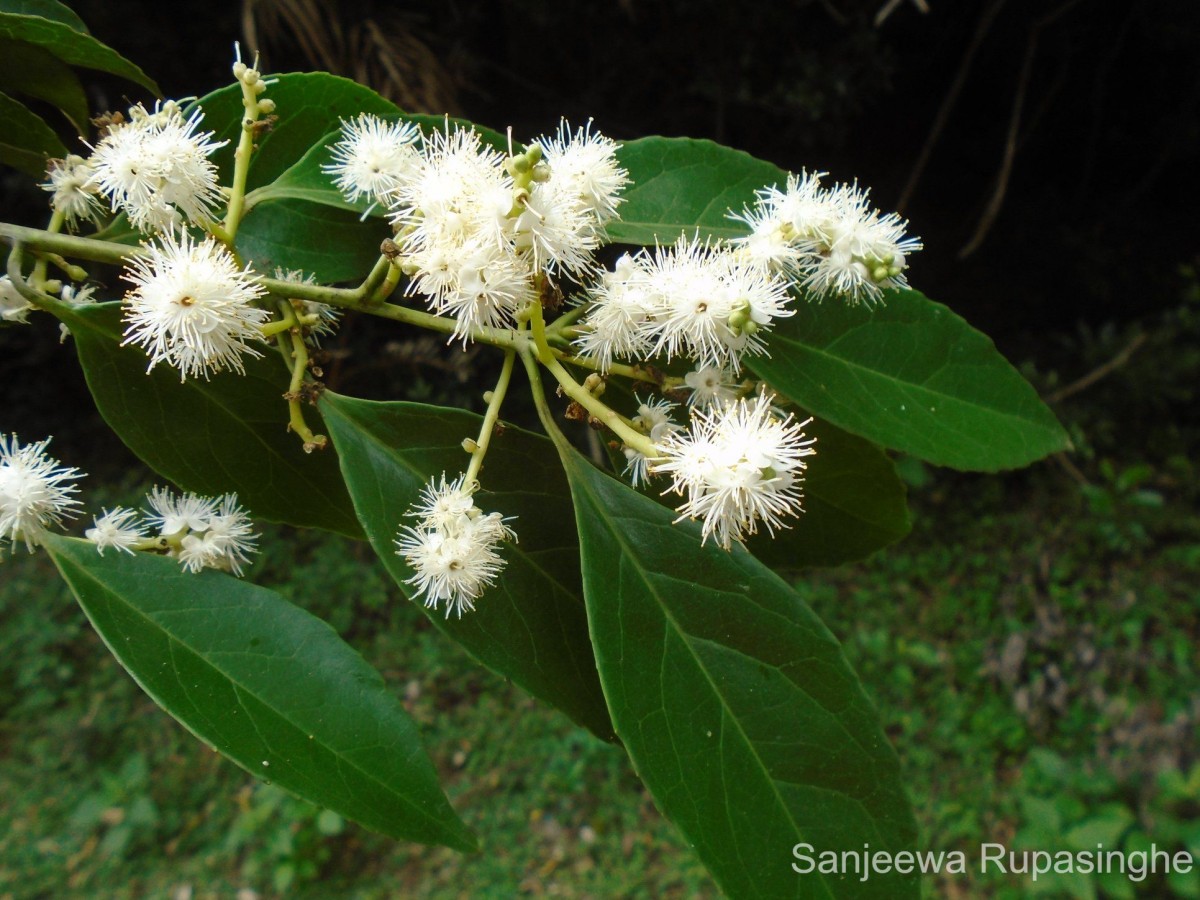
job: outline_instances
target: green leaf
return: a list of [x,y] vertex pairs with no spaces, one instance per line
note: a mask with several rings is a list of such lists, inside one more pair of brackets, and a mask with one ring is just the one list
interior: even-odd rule
[[[252,190],[273,181],[302,157],[322,138],[339,127],[341,119],[364,113],[383,115],[399,115],[401,110],[372,90],[348,79],[326,73],[288,73],[268,78],[268,88],[263,96],[274,101],[278,118],[273,127],[258,138],[256,150],[250,160],[247,189]],[[211,157],[220,169],[222,183],[230,183],[233,170],[233,156],[240,134],[244,111],[240,86],[234,83],[200,98],[196,103],[205,113],[204,127],[214,130],[216,140],[228,140],[228,144]]]
[[107,46],[67,21],[57,21],[43,17],[51,4],[34,4],[45,8],[36,15],[29,15],[0,12],[0,39],[23,41],[43,47],[66,63],[109,73],[132,81],[159,95],[158,85],[138,67]]
[[[548,440],[512,426],[493,439],[481,477],[480,508],[514,517],[519,541],[501,548],[508,565],[498,580],[479,601],[474,612],[452,620],[435,610],[427,611],[434,624],[465,647],[479,661],[565,713],[603,739],[612,740],[612,731],[592,656],[580,583],[578,545],[563,474]],[[413,573],[395,551],[394,541],[403,517],[428,481],[445,473],[451,479],[464,468],[468,458],[460,444],[465,437],[477,437],[482,417],[463,411],[410,403],[365,401],[324,392],[319,403],[342,461],[343,473],[369,540],[393,578],[411,596],[411,587],[404,583]]]
[[62,111],[80,135],[86,134],[88,125],[88,103],[80,82],[71,69],[46,50],[28,43],[0,40],[0,89],[22,93],[28,96],[51,104]]
[[41,119],[20,103],[0,92],[0,163],[8,164],[34,177],[45,176],[47,157],[65,157],[67,151],[57,136]]
[[0,0],[0,13],[9,13],[28,16],[39,16],[66,25],[76,31],[87,34],[89,30],[85,24],[74,11],[56,0]]
[[904,485],[887,455],[873,444],[821,420],[814,420],[805,430],[806,435],[817,438],[816,455],[808,459],[804,485],[804,511],[788,530],[777,532],[774,538],[763,532],[747,541],[747,548],[760,560],[776,569],[795,569],[812,566],[831,566],[862,559],[907,535],[911,528]]
[[618,160],[629,171],[632,185],[624,194],[625,201],[619,208],[619,219],[608,226],[608,234],[614,242],[639,245],[672,244],[684,231],[690,236],[698,231],[701,238],[731,238],[748,234],[747,226],[726,217],[729,210],[739,212],[754,200],[756,189],[786,182],[787,173],[776,166],[739,151],[706,140],[651,136],[624,143],[618,151]]
[[560,448],[576,508],[588,617],[601,680],[617,732],[661,809],[676,823],[729,897],[917,897],[916,876],[879,875],[865,881],[791,870],[793,846],[809,842],[816,850],[913,849],[916,825],[905,796],[897,762],[868,700],[833,636],[789,586],[740,547],[729,553],[701,544],[698,527],[672,524],[672,512],[595,469],[572,448]]
[[751,370],[815,415],[885,447],[900,450],[936,464],[967,470],[991,471],[1019,467],[1070,446],[1065,431],[1028,382],[997,352],[992,341],[945,307],[912,290],[886,292],[883,304],[871,307],[833,302],[796,302],[794,317],[780,320],[768,340],[771,355],[746,359]]
[[241,502],[260,518],[320,528],[360,539],[362,535],[332,449],[305,455],[298,437],[287,432],[287,410],[282,395],[288,388],[287,372],[267,345],[264,359],[246,359],[246,374],[221,373],[208,380],[193,378],[180,382],[178,371],[161,364],[147,374],[148,359],[141,348],[121,345],[120,303],[109,303],[55,312],[70,328],[91,393],[102,416],[125,444],[154,470],[187,490],[208,494],[237,491]]
[[392,235],[390,227],[376,219],[360,220],[358,215],[352,212],[302,200],[275,200],[257,204],[244,219],[236,237],[236,247],[239,254],[259,272],[270,275],[276,265],[286,269],[301,269],[321,283],[361,281],[379,259],[381,242]]
[[[373,216],[381,217],[386,214],[386,208],[363,197],[351,204],[334,185],[334,179],[320,168],[333,162],[332,147],[342,138],[340,128],[320,139],[297,161],[272,182],[259,188],[247,197],[248,209],[265,200],[295,199],[363,213],[370,209]],[[484,144],[500,150],[507,150],[507,140],[505,136],[462,119],[428,115],[415,115],[395,113],[379,116],[388,121],[403,121],[416,123],[426,135],[444,128],[447,122],[465,129],[473,129],[479,133]]]
[[191,732],[250,773],[392,837],[472,850],[476,841],[442,794],[434,768],[421,746],[416,727],[380,676],[325,623],[272,592],[213,570],[187,574],[175,560],[141,554],[132,557],[113,551],[102,557],[89,542],[52,535],[44,542],[59,570],[107,647],[153,700]]

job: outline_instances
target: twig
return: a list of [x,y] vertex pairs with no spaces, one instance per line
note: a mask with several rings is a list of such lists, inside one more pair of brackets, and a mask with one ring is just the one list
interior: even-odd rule
[[1068,0],[1054,10],[1037,20],[1031,28],[1019,76],[1005,139],[1003,157],[994,188],[974,233],[957,254],[959,260],[965,259],[979,248],[999,213],[1004,201],[1017,149],[1020,123],[1041,31],[1083,0]]
[[[888,0],[885,4],[877,13],[873,23],[874,27],[878,28],[882,26],[887,19],[904,0]],[[926,0],[910,0],[918,11],[923,14],[928,14],[930,9]]]
[[982,14],[949,88],[940,106],[933,124],[896,205],[897,211],[902,212],[908,204],[928,163],[934,147],[939,139],[962,90],[974,58],[989,28],[1006,0],[995,0]]
[[1126,364],[1131,357],[1147,339],[1147,334],[1141,331],[1117,354],[1111,359],[1080,378],[1046,397],[1046,401],[1051,404],[1055,404],[1084,390]]

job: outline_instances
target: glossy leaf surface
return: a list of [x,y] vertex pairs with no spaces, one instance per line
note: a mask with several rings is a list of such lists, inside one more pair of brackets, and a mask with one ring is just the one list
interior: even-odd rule
[[878,876],[869,881],[819,874],[799,875],[791,869],[793,846],[805,841],[822,850],[913,849],[916,825],[904,793],[897,761],[871,706],[834,638],[795,592],[773,572],[739,547],[731,553],[700,544],[699,529],[690,524],[673,525],[670,511],[597,470],[569,447],[563,451],[579,527],[589,622],[601,679],[617,732],[660,807],[675,822],[730,898],[863,897],[898,898],[919,896],[915,876]]
[[[282,396],[288,386],[287,373],[277,356],[246,360],[247,374],[223,373],[181,382],[178,371],[161,364],[147,374],[148,357],[136,346],[121,347],[120,303],[107,303],[59,313],[72,333],[89,388],[100,412],[122,441],[154,470],[183,488],[205,494],[237,491],[241,502],[260,518],[316,527],[354,537],[362,537],[332,449],[305,455],[298,437],[287,432],[287,408]],[[264,354],[273,350],[264,344]]]
[[48,550],[88,617],[113,654],[153,700],[191,732],[249,772],[392,837],[473,850],[474,837],[449,806],[411,720],[379,675],[325,623],[272,592],[212,570],[188,574],[174,560],[142,554],[131,556],[110,549],[103,558],[89,542],[56,536],[47,541]]
[[883,304],[850,306],[840,302],[794,302],[795,316],[778,321],[768,340],[771,355],[746,358],[748,367],[813,414],[883,446],[909,453],[933,463],[968,470],[992,471],[1023,466],[1070,445],[1065,431],[1031,386],[997,351],[992,341],[946,307],[912,290],[886,292]]
[[727,218],[728,211],[741,212],[744,206],[754,201],[756,189],[786,182],[786,173],[776,166],[745,153],[707,140],[651,136],[623,143],[617,157],[630,174],[631,185],[624,193],[625,202],[618,209],[620,218],[608,226],[609,237],[615,242],[641,245],[672,244],[683,232],[690,236],[698,232],[700,237],[729,238],[744,235],[748,230],[744,224]]

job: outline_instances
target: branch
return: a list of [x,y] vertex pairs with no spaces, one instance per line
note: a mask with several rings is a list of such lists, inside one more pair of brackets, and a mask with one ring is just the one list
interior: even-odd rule
[[1140,332],[1132,339],[1129,344],[1111,359],[1080,378],[1049,395],[1045,398],[1048,403],[1055,404],[1086,389],[1126,364],[1135,352],[1144,344],[1147,339],[1146,333]]

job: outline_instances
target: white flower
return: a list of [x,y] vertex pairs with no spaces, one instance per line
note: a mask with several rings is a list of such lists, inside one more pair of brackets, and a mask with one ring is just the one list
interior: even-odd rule
[[396,539],[397,554],[404,558],[415,574],[405,582],[415,587],[417,598],[423,597],[426,607],[435,607],[443,601],[446,605],[446,618],[453,610],[459,618],[464,611],[473,611],[474,603],[505,566],[505,562],[495,551],[495,545],[506,540],[515,540],[515,535],[499,513],[484,514],[475,506],[471,490],[464,486],[465,475],[449,483],[443,473],[439,486],[430,481],[422,491],[419,502],[406,514],[417,519],[416,526],[403,526]]
[[[94,295],[97,288],[93,285],[86,285],[78,289],[70,284],[64,284],[60,293],[60,300],[69,306],[78,307],[89,305],[96,302]],[[64,342],[71,335],[68,327],[65,323],[59,322],[60,344]]]
[[145,348],[150,357],[149,370],[163,361],[181,370],[181,379],[227,369],[243,373],[242,354],[262,355],[246,343],[262,339],[260,329],[272,314],[254,304],[266,291],[253,280],[250,269],[238,270],[230,252],[210,237],[195,243],[186,233],[163,236],[160,245],[146,245],[146,253],[134,259],[131,271],[122,276],[136,286],[125,297],[126,344],[133,343]]
[[84,476],[76,468],[61,466],[58,460],[50,457],[45,452],[50,439],[22,446],[15,435],[0,434],[0,542],[7,541],[14,543],[21,538],[29,551],[38,544],[50,525],[59,526],[64,518],[76,515],[79,501],[72,496],[78,492],[78,486],[68,483]]
[[[671,419],[671,413],[677,408],[677,404],[665,399],[643,401],[635,395],[635,399],[639,404],[637,414],[632,417],[631,423],[637,430],[646,435],[656,444],[660,443],[668,434],[681,430],[682,426]],[[624,446],[623,451],[627,461],[626,473],[630,476],[632,485],[636,487],[648,481],[648,465],[649,461],[645,455],[632,447]]]
[[335,185],[352,204],[364,196],[373,203],[382,200],[416,170],[421,158],[414,145],[421,137],[419,128],[412,123],[398,122],[389,123],[375,116],[361,113],[356,119],[342,122],[342,137],[332,148],[333,163],[322,165],[320,169],[334,177]]
[[47,180],[40,185],[42,189],[52,194],[51,203],[54,209],[63,214],[69,227],[74,228],[81,219],[98,223],[105,211],[97,189],[92,180],[94,170],[89,162],[77,155],[69,155],[64,159],[54,159],[50,161],[47,172]]
[[628,172],[618,164],[616,154],[618,147],[614,141],[597,132],[591,132],[592,120],[572,134],[569,124],[563,119],[556,136],[539,138],[535,142],[542,148],[544,160],[550,171],[550,183],[557,183],[561,191],[575,200],[593,220],[597,229],[617,217],[617,206],[622,202],[620,194],[629,181]]
[[28,314],[33,308],[31,303],[20,294],[8,275],[2,275],[0,279],[0,322],[12,322],[22,324],[28,324]]
[[207,158],[228,142],[212,142],[213,132],[195,133],[204,115],[198,108],[186,120],[177,102],[169,101],[150,113],[140,105],[130,108],[128,121],[113,125],[94,150],[89,162],[94,171],[90,184],[109,197],[113,210],[124,210],[132,225],[142,231],[165,231],[182,225],[184,221],[202,225],[212,220],[214,210],[221,197],[216,166]]
[[710,407],[721,407],[737,399],[738,395],[737,385],[733,382],[731,373],[722,367],[705,365],[688,372],[684,376],[684,384],[693,391],[688,399],[689,405],[701,408]]
[[582,355],[596,359],[602,371],[607,371],[614,361],[622,359],[639,361],[649,357],[653,345],[651,337],[656,314],[652,296],[646,281],[645,256],[624,254],[617,261],[613,271],[603,273],[587,294],[591,305],[581,326],[581,334],[575,341]]
[[227,494],[212,502],[215,506],[203,529],[194,528],[182,538],[178,556],[182,567],[191,572],[197,572],[204,568],[213,568],[241,576],[244,565],[249,563],[249,554],[256,551],[257,536],[245,511],[238,506],[236,494]]
[[824,226],[823,243],[816,265],[804,280],[804,286],[819,297],[831,294],[841,295],[851,303],[877,301],[883,288],[902,288],[908,286],[905,274],[907,256],[921,248],[921,240],[905,236],[907,223],[894,213],[884,214],[870,207],[867,192],[854,186],[838,185],[831,193],[831,202],[836,212]]
[[112,548],[132,554],[135,545],[146,537],[146,526],[139,521],[139,513],[135,510],[119,507],[104,511],[102,515],[94,518],[94,527],[86,530],[85,537],[96,545],[97,550],[102,556],[105,549]]
[[461,338],[466,341],[474,329],[482,327],[503,327],[513,324],[515,313],[529,303],[534,297],[529,269],[503,245],[477,239],[448,252],[436,249],[417,253],[411,258],[422,267],[410,285],[430,296],[429,306],[436,314],[453,316],[458,322],[451,339]]
[[802,428],[809,422],[796,422],[790,417],[781,420],[773,413],[770,396],[764,393],[749,402],[743,399],[723,407],[694,412],[690,431],[667,434],[661,446],[663,461],[654,463],[651,471],[672,476],[671,490],[687,498],[679,508],[680,518],[702,518],[703,541],[712,535],[720,546],[728,550],[732,543],[757,532],[760,520],[770,533],[787,526],[782,517],[795,515],[801,511],[803,458],[813,454],[814,439],[805,439]]
[[700,364],[740,369],[740,356],[764,352],[762,336],[774,319],[794,314],[786,305],[789,299],[784,282],[770,271],[743,261],[727,247],[681,236],[672,248],[657,247],[653,256],[644,255],[637,285],[645,292],[650,315],[643,320],[642,333],[653,342],[651,354],[665,353],[669,360],[682,355]]
[[534,167],[533,178],[526,192],[518,196],[520,211],[516,221],[516,247],[529,255],[535,270],[551,273],[562,271],[578,277],[594,269],[594,253],[605,239],[604,225],[615,217],[621,191],[628,180],[628,174],[616,161],[616,143],[600,134],[591,132],[591,123],[572,134],[569,124],[563,120],[555,137],[539,137],[534,143],[539,160]]
[[734,242],[738,254],[755,265],[800,281],[801,285],[819,299],[827,295],[840,295],[851,303],[878,301],[884,288],[908,286],[904,273],[909,255],[922,247],[919,239],[904,236],[907,223],[894,213],[884,214],[870,206],[867,193],[856,185],[839,184],[827,189],[820,186],[821,173],[790,175],[785,190],[771,187],[760,190],[754,207],[729,216],[748,225],[752,233]]
[[192,573],[205,568],[215,568],[241,577],[244,565],[249,562],[249,554],[255,552],[257,538],[247,514],[238,504],[236,494],[227,494],[217,498],[210,498],[187,492],[177,495],[165,488],[155,488],[146,497],[153,512],[145,514],[146,521],[157,529],[161,536],[169,539],[170,555],[179,559],[181,566]]
[[215,500],[189,492],[176,496],[170,489],[154,487],[146,498],[153,512],[146,515],[147,522],[158,529],[161,535],[172,536],[187,530],[203,531],[208,528],[212,517],[216,514],[217,508]]
[[562,270],[579,277],[594,265],[594,253],[600,245],[601,233],[597,218],[570,187],[557,180],[552,171],[548,181],[532,184],[520,203],[521,210],[515,221],[515,248],[527,254],[534,270],[552,273]]

